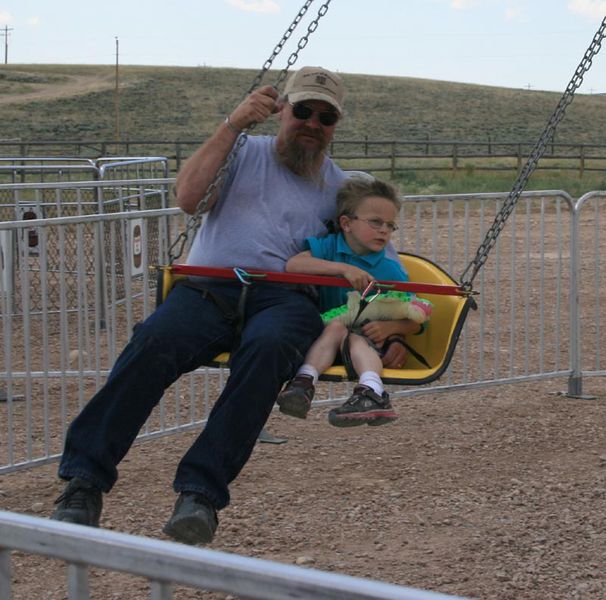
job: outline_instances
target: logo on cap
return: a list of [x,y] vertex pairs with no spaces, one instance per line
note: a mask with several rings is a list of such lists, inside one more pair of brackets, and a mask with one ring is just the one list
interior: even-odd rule
[[338,75],[320,67],[302,67],[299,71],[291,76],[285,85],[284,92],[288,99],[293,103],[309,100],[317,100],[326,102],[330,104],[340,113],[342,113],[342,104],[344,97],[344,90],[342,82]]

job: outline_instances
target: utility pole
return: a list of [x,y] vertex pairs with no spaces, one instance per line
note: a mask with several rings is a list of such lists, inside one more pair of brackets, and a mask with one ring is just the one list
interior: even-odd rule
[[14,30],[12,29],[14,28],[9,28],[5,24],[4,31],[0,33],[0,34],[4,36],[5,40],[5,54],[4,65],[8,64],[8,42],[9,32]]
[[115,44],[116,52],[115,56],[116,60],[115,67],[115,134],[116,150],[116,154],[118,154],[118,144],[120,140],[120,112],[119,89],[119,41],[117,36],[115,39]]

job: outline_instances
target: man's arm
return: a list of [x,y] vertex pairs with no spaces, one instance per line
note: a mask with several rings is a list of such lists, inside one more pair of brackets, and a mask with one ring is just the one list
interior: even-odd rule
[[[177,205],[188,214],[193,214],[214,178],[226,159],[241,131],[247,128],[254,123],[264,122],[271,114],[278,111],[277,99],[279,94],[272,86],[264,86],[254,91],[237,106],[229,116],[229,123],[223,122],[209,139],[188,159],[178,174],[175,186]],[[207,211],[215,204],[217,194],[216,193],[208,200]]]

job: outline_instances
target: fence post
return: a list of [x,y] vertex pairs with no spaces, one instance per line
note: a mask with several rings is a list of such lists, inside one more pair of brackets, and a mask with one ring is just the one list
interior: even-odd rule
[[582,398],[582,382],[580,353],[579,308],[578,270],[580,263],[578,243],[579,243],[579,229],[578,225],[579,215],[579,203],[573,203],[571,212],[570,251],[570,327],[571,331],[570,338],[570,361],[571,373],[569,377],[568,384],[567,396],[577,398]]
[[391,145],[391,179],[395,179],[395,166],[396,166],[395,162],[396,148],[396,142],[392,140]]
[[182,147],[180,143],[181,142],[176,142],[175,149],[176,171],[177,172],[181,171],[180,170],[182,158]]
[[364,155],[367,156],[368,156],[368,135],[365,135],[364,138]]
[[[26,157],[27,155],[27,148],[26,144],[20,144],[20,152],[22,157]],[[21,168],[21,183],[25,183],[25,170]],[[24,167],[25,165],[24,161],[21,161],[21,166]]]
[[[99,313],[97,317],[99,329],[103,331],[107,329],[106,315],[107,317],[107,308],[105,299],[106,279],[106,264],[104,251],[105,245],[104,240],[105,230],[104,223],[101,221],[95,224],[94,242],[95,262],[96,277],[95,286],[96,297],[99,298]],[[100,185],[97,189],[97,204],[99,213],[105,212],[104,199],[104,188]]]
[[457,172],[458,168],[458,144],[454,142],[453,146],[452,157],[452,168],[455,173]]
[[90,592],[88,568],[87,565],[75,564],[68,564],[68,597],[78,599],[90,598]]
[[582,179],[584,175],[585,165],[585,145],[581,143],[580,148],[580,155],[579,174],[579,178]]
[[0,547],[0,597],[8,599],[12,597],[11,588],[11,579],[12,575],[11,566],[11,559],[10,550],[6,548]]
[[522,168],[522,144],[518,142],[517,147],[517,172],[520,173]]

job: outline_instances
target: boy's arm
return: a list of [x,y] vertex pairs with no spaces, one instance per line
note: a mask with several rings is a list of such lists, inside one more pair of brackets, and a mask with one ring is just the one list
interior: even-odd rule
[[287,261],[285,269],[287,272],[319,275],[336,276],[341,276],[347,279],[355,290],[362,292],[374,278],[367,272],[355,266],[340,262],[332,261],[313,257],[310,251],[304,251],[292,257]]
[[403,320],[383,321],[372,321],[363,326],[362,330],[365,336],[378,345],[384,344],[386,340],[393,336],[397,336],[392,343],[390,343],[385,353],[382,357],[382,363],[385,368],[401,368],[404,364],[406,359],[407,351],[398,338],[402,338],[408,335],[413,335],[420,332],[422,326],[410,319],[401,319]]
[[408,318],[407,319],[378,321],[370,321],[362,327],[363,334],[376,344],[383,344],[387,338],[396,335],[404,336],[418,334],[421,330],[423,326]]

